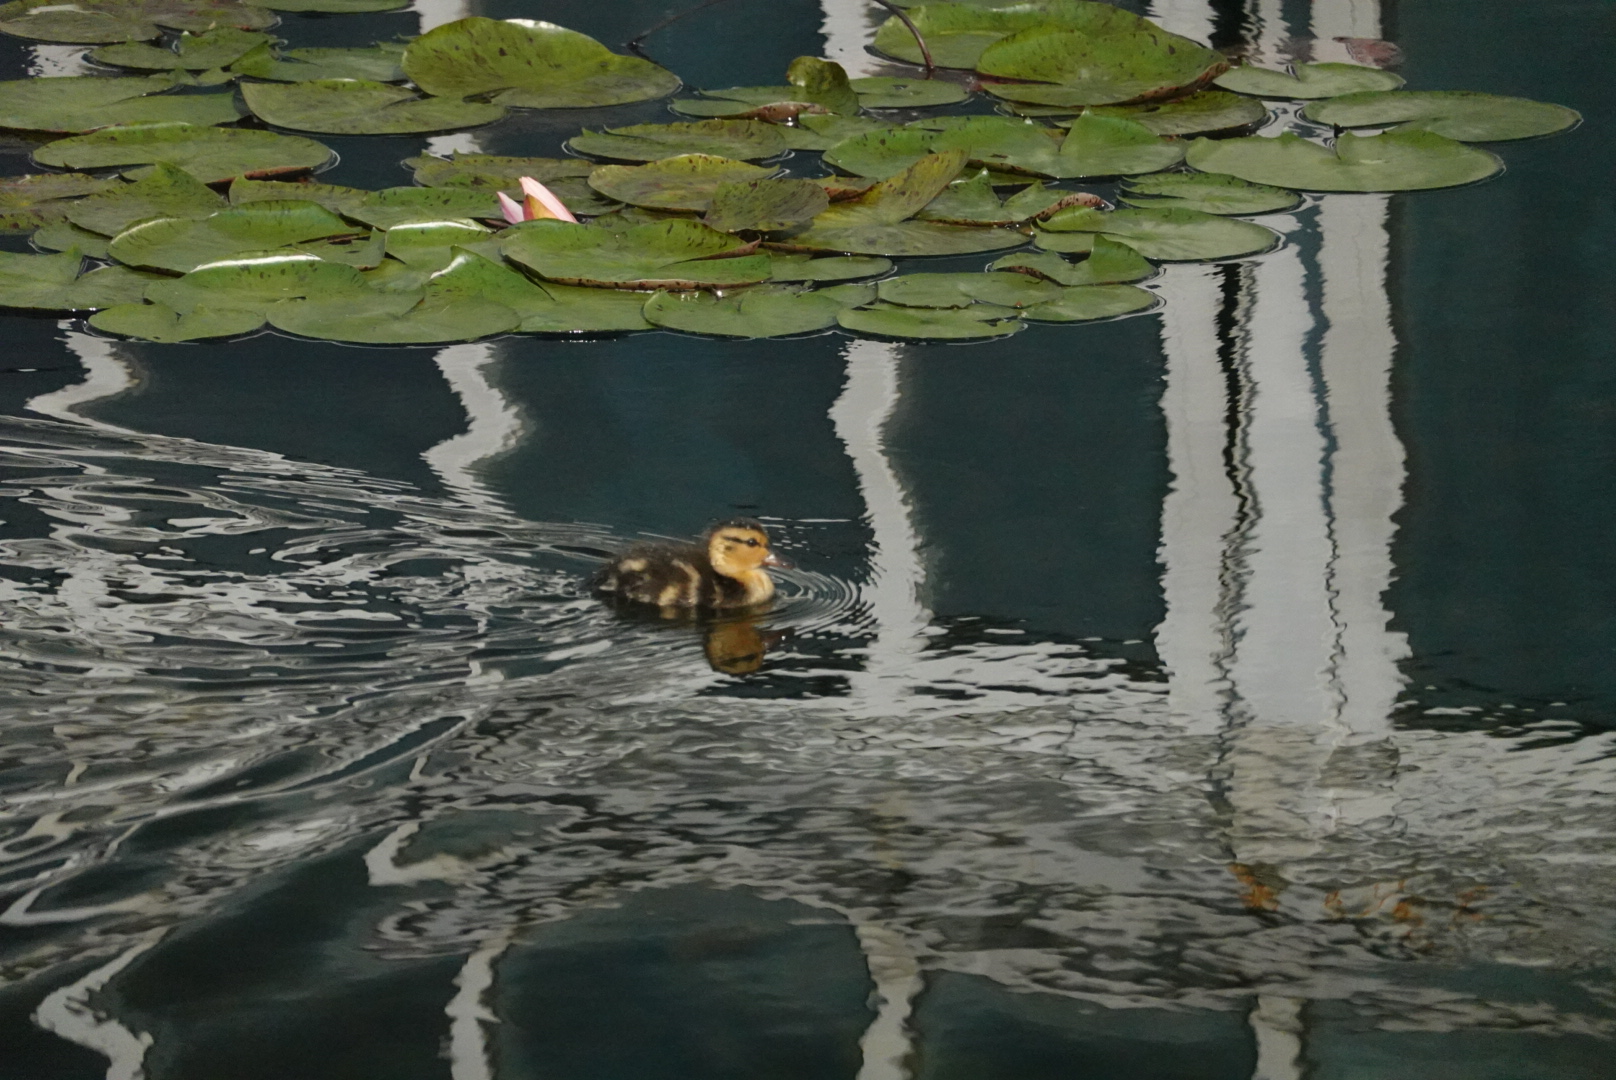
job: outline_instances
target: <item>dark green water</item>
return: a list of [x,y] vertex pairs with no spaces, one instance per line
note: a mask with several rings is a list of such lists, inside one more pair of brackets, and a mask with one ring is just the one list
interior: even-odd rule
[[[443,349],[359,349],[266,335],[225,345],[157,346],[98,339],[73,322],[0,318],[0,693],[0,1080],[715,1079],[719,1078],[1591,1080],[1611,1076],[1616,875],[1616,497],[1616,212],[1615,10],[1607,3],[1173,2],[1152,9],[1167,26],[1260,56],[1342,59],[1335,35],[1395,40],[1410,87],[1518,94],[1576,107],[1587,119],[1569,135],[1497,147],[1508,171],[1473,188],[1400,196],[1331,196],[1262,221],[1287,233],[1279,251],[1233,264],[1170,268],[1155,314],[968,346],[893,346],[838,337],[733,344],[659,333],[573,343],[525,338]],[[698,626],[621,618],[584,595],[589,555],[647,533],[685,535],[736,511],[762,517],[798,566],[758,625]],[[649,52],[697,87],[772,82],[796,54],[855,57],[865,4],[732,0],[651,38]],[[486,152],[550,154],[579,127],[665,118],[657,103],[589,114],[524,114],[470,136]],[[510,2],[475,12],[551,19],[617,44],[679,5]],[[391,186],[427,139],[337,139],[336,183]],[[355,44],[421,28],[421,13],[284,20],[296,44]],[[0,38],[0,79],[65,69],[71,53]],[[770,647],[760,672],[725,676],[706,657],[759,640]],[[3,142],[0,169],[27,172],[26,145]]]

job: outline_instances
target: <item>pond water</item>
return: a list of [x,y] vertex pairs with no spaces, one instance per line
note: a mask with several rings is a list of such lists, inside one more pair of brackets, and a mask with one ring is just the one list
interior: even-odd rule
[[[154,346],[96,337],[77,322],[4,317],[0,371],[0,680],[0,1074],[9,1079],[498,1078],[1159,1078],[1567,1080],[1610,1076],[1616,1021],[1616,490],[1616,203],[1610,6],[1576,1],[1164,0],[1141,8],[1171,29],[1267,61],[1347,58],[1340,36],[1397,42],[1411,89],[1478,89],[1564,103],[1587,117],[1570,135],[1498,147],[1508,171],[1475,187],[1402,196],[1328,196],[1266,219],[1286,243],[1251,260],[1168,268],[1156,313],[971,345],[892,345],[840,336],[738,344],[663,333],[581,341],[516,338],[444,348],[364,349],[266,335],[224,345]],[[760,517],[796,564],[767,615],[706,625],[621,616],[585,594],[596,553],[738,513]],[[646,49],[697,87],[770,82],[798,54],[826,55],[864,73],[874,6],[845,0],[728,0],[655,34]],[[475,14],[548,18],[617,44],[684,4],[424,0],[394,15],[285,18],[296,44],[358,44]],[[423,149],[552,154],[577,127],[666,117],[655,103],[601,112],[521,114],[490,129],[435,139],[340,139],[332,183],[407,183],[397,159]],[[80,50],[1,39],[0,77],[73,73]],[[27,144],[0,142],[6,173],[27,172]]]

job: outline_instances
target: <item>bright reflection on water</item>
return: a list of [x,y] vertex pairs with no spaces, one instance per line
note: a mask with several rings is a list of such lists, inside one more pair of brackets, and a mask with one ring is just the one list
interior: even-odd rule
[[[593,559],[633,538],[616,530],[519,516],[490,470],[538,437],[537,403],[503,389],[509,356],[500,342],[439,349],[435,367],[466,422],[422,455],[442,493],[395,478],[87,418],[141,382],[137,351],[63,327],[58,346],[84,373],[2,420],[0,677],[9,706],[0,737],[0,1020],[34,1076],[835,1077],[1226,1077],[1594,1077],[1616,1032],[1610,979],[1615,853],[1611,735],[1566,724],[1403,724],[1411,646],[1385,606],[1408,456],[1393,424],[1393,226],[1387,197],[1343,195],[1265,220],[1286,235],[1278,251],[1233,265],[1171,267],[1160,279],[1161,420],[1172,483],[1160,508],[1161,618],[1148,662],[1126,643],[1035,632],[995,613],[944,613],[934,535],[894,441],[924,350],[825,337],[819,362],[842,365],[842,387],[825,416],[862,507],[859,522],[770,520],[810,568],[816,535],[858,547],[850,572],[787,571],[772,611],[710,623],[621,616],[584,593]],[[1337,37],[1380,37],[1376,4],[1318,5],[1312,55],[1325,59]],[[850,59],[869,24],[861,5],[825,3],[827,55]],[[1246,27],[1255,54],[1283,59],[1299,32],[1257,3]],[[1179,0],[1155,8],[1167,25],[1206,38],[1213,8]],[[1003,538],[1008,559],[1071,540],[1019,533]],[[460,13],[422,3],[434,23]]]

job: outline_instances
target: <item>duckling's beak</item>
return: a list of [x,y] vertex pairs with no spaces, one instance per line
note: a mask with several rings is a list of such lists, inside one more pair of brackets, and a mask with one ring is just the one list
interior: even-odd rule
[[783,569],[791,569],[795,568],[792,562],[771,551],[763,560],[763,565],[765,566]]

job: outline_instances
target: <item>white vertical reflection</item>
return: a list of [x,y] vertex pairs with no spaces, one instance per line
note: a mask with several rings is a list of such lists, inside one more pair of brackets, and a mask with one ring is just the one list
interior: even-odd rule
[[85,370],[84,381],[29,399],[24,409],[55,419],[108,431],[121,432],[127,429],[84,417],[77,411],[82,406],[118,395],[134,387],[137,381],[126,362],[119,354],[117,345],[113,341],[66,329],[74,324],[70,319],[58,323],[64,329],[63,342],[67,349],[79,359]]
[[1316,61],[1355,62],[1342,38],[1378,38],[1381,32],[1380,0],[1330,0],[1314,4],[1311,13],[1311,30],[1313,37],[1312,59]]
[[925,984],[918,960],[901,933],[882,927],[862,923],[855,929],[874,984],[877,1014],[860,1039],[862,1062],[856,1080],[906,1080],[910,1075],[907,1063],[914,1050],[909,1021],[915,1001]]
[[37,77],[63,77],[105,74],[107,70],[95,68],[84,59],[89,47],[81,45],[33,44],[29,47],[33,59],[29,65],[29,75]]
[[487,1004],[495,981],[494,965],[510,945],[508,937],[499,937],[470,954],[453,981],[458,991],[444,1009],[451,1022],[448,1052],[452,1080],[493,1080],[496,1075],[484,1025],[499,1021]]
[[1213,11],[1206,0],[1152,0],[1147,9],[1147,16],[1164,29],[1204,44],[1210,41],[1215,24]]
[[863,593],[875,630],[862,671],[853,677],[853,693],[862,704],[879,709],[894,709],[913,681],[912,661],[923,648],[931,615],[919,597],[924,574],[908,499],[884,446],[884,429],[899,400],[899,361],[895,345],[870,341],[853,341],[846,347],[847,380],[829,415],[854,467],[872,535],[869,581]]
[[882,61],[865,50],[873,39],[874,27],[885,19],[888,12],[867,0],[819,0],[823,16],[820,30],[826,41],[824,58],[841,64],[852,78],[875,75]]
[[434,360],[468,416],[468,430],[428,449],[421,456],[450,490],[477,506],[496,511],[504,510],[503,502],[480,480],[476,467],[513,449],[522,439],[526,426],[519,411],[488,379],[487,370],[498,358],[496,346],[489,344],[464,344],[447,347],[439,351]]
[[107,983],[140,955],[158,943],[161,933],[151,936],[75,982],[48,995],[33,1014],[33,1022],[43,1029],[109,1058],[106,1080],[141,1080],[145,1075],[142,1063],[153,1040],[148,1033],[136,1034],[117,1020],[97,1010],[91,1000]]

